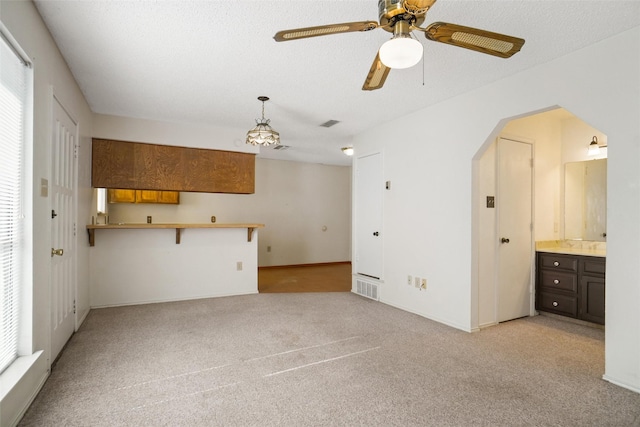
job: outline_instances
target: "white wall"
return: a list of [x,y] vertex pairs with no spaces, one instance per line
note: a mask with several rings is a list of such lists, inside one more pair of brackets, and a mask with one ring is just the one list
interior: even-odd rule
[[[24,410],[47,377],[50,366],[50,296],[49,287],[51,238],[50,223],[51,202],[48,197],[40,197],[40,179],[50,180],[50,142],[53,94],[55,94],[78,124],[79,133],[78,204],[78,224],[84,224],[90,221],[90,201],[92,194],[90,187],[90,139],[92,132],[92,117],[89,107],[32,2],[28,1],[1,1],[0,6],[0,20],[33,62],[34,87],[33,148],[32,152],[33,172],[29,180],[33,209],[32,214],[28,219],[32,228],[33,242],[32,286],[23,296],[31,300],[32,312],[30,330],[26,333],[29,346],[21,346],[21,356],[43,350],[42,357],[37,358],[28,368],[17,384],[0,403],[0,425],[12,425]],[[80,232],[77,239],[78,287],[76,300],[78,321],[82,321],[88,312],[89,306],[88,275],[89,255],[86,234]]]
[[[384,291],[381,295],[382,301],[465,330],[475,330],[478,326],[478,261],[479,235],[478,224],[472,214],[479,204],[477,153],[483,153],[509,120],[556,106],[562,106],[607,135],[613,147],[609,150],[608,203],[606,361],[605,378],[640,392],[640,272],[637,261],[640,257],[640,138],[638,124],[640,113],[640,28],[636,28],[563,57],[394,121],[383,124],[355,137],[355,147],[360,156],[381,150],[384,155],[384,179],[394,181],[394,196],[385,198],[384,215],[385,243],[384,256]],[[408,273],[421,270],[425,271],[429,286],[426,292],[409,292],[404,284]],[[405,132],[402,144],[393,143],[397,129],[413,129],[420,122],[420,132]]]
[[[91,307],[115,306],[257,293],[257,246],[259,230],[253,232],[252,241],[248,242],[246,228],[213,229],[190,228],[182,230],[180,245],[175,243],[175,229],[139,229],[95,230],[95,246],[91,248],[90,297]],[[242,265],[239,270],[238,263]]]
[[[214,214],[218,223],[263,223],[266,227],[261,229],[258,250],[258,262],[260,266],[286,265],[350,261],[351,205],[351,167],[326,165],[256,158],[256,193],[249,195],[197,193],[181,193],[179,205],[108,204],[110,222],[146,222],[146,215],[151,215],[155,223],[171,222],[208,223]],[[214,129],[202,127],[100,115],[95,115],[94,128],[97,137],[143,142],[190,146],[192,139],[195,146],[202,148],[204,142],[214,140],[233,141],[234,129],[222,129],[224,137],[212,138],[220,128]],[[222,145],[216,149],[226,149]]]

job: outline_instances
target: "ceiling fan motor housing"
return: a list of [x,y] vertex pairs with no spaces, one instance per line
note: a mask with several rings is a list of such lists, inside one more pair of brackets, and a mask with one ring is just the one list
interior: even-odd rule
[[393,27],[398,20],[408,21],[413,25],[419,26],[424,22],[424,18],[428,10],[437,0],[378,0],[379,17],[379,21],[382,28],[393,33]]

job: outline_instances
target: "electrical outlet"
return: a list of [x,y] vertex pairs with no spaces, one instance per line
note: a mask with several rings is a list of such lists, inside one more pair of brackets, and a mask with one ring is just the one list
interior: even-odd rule
[[415,277],[414,284],[416,288],[420,288],[420,279],[419,277]]
[[422,278],[421,281],[421,288],[422,290],[426,290],[427,288],[427,280],[426,278]]
[[412,284],[412,276],[410,275],[408,275],[407,284],[410,285]]
[[237,271],[242,271],[243,267],[243,265],[242,261],[238,261],[237,264]]

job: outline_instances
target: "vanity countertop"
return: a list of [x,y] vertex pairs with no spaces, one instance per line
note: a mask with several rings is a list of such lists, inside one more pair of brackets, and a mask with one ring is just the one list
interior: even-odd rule
[[541,252],[561,254],[601,257],[606,257],[606,242],[599,242],[575,240],[550,240],[548,241],[536,241],[535,245],[537,252]]

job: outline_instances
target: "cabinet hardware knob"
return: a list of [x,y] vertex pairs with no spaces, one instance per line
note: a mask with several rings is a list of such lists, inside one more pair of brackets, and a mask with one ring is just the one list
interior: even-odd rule
[[556,267],[558,267],[560,265],[558,261],[556,261],[552,264]]
[[553,283],[557,285],[558,284],[561,282],[557,279],[554,279]]
[[377,236],[375,237],[379,236],[379,232],[377,231],[375,232],[373,232],[373,236]]
[[510,241],[509,238],[503,238],[505,237],[501,238],[501,243],[504,243],[502,244],[507,243],[507,245]]
[[553,301],[552,305],[555,307],[557,307],[559,305],[557,301]]

